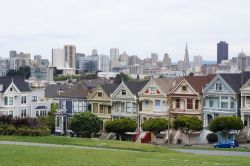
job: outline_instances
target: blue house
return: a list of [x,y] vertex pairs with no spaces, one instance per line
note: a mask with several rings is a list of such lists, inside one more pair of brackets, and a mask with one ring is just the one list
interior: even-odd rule
[[88,89],[83,83],[79,82],[80,83],[77,83],[73,86],[64,92],[58,97],[59,99],[59,109],[57,112],[56,117],[55,128],[55,132],[62,135],[67,134],[69,122],[69,120],[74,114],[82,112],[88,111],[88,108],[89,104],[87,100],[88,93]]

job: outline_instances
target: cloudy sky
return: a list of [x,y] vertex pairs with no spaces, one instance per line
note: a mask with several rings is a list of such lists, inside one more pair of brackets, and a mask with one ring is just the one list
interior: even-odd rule
[[171,56],[174,61],[184,58],[185,43],[188,42],[190,57],[191,61],[194,55],[202,55],[205,60],[216,60],[216,43],[221,40],[226,40],[229,44],[229,51],[230,57],[235,56],[242,50],[246,53],[250,55],[250,0],[155,0],[49,0],[0,0],[0,56],[7,57],[10,50],[14,50],[31,53],[33,55],[40,54],[44,57],[51,58],[51,49],[61,47],[65,44],[74,44],[77,48],[77,52],[82,52],[89,55],[93,47],[97,49],[98,53],[109,54],[109,48],[115,47],[120,49],[120,52],[126,51],[130,55],[138,55],[141,57],[149,57],[152,52],[158,53],[161,59],[166,51]]

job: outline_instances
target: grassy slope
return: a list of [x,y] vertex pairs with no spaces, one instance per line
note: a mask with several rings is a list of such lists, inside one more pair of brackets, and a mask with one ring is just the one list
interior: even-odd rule
[[31,165],[35,165],[39,166],[48,165],[58,166],[99,165],[103,166],[108,165],[116,165],[123,166],[127,165],[140,166],[140,165],[147,166],[147,165],[154,166],[169,165],[173,166],[182,164],[195,166],[202,165],[250,165],[250,161],[248,157],[228,157],[208,156],[187,154],[179,153],[160,147],[150,145],[116,141],[93,140],[77,138],[53,137],[27,137],[5,136],[0,136],[0,140],[24,141],[29,142],[55,143],[62,144],[81,145],[95,147],[106,147],[116,149],[130,149],[133,151],[116,151],[88,149],[83,149],[55,147],[38,147],[15,145],[0,145],[0,166],[7,166],[13,165],[17,166],[22,165],[28,166]]

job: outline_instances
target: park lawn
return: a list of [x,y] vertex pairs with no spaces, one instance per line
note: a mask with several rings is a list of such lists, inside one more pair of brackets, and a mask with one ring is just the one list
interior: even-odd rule
[[69,137],[57,136],[33,136],[35,137],[27,136],[1,136],[0,134],[0,141],[18,141],[23,142],[44,143],[52,144],[69,145],[75,145],[80,146],[95,147],[102,148],[119,149],[129,150],[142,151],[148,151],[153,152],[155,151],[159,152],[163,151],[167,151],[167,149],[165,148],[152,145],[148,144],[143,144],[132,142],[121,141],[109,140],[92,139],[84,138]]
[[226,151],[233,151],[246,152],[250,152],[250,149],[248,148],[239,147],[233,148],[220,148],[208,147],[192,146],[171,146],[171,148],[186,149],[202,150],[211,150]]
[[0,145],[0,165],[3,166],[58,166],[115,166],[164,166],[168,165],[173,166],[179,166],[185,164],[185,166],[202,166],[225,165],[250,165],[250,161],[248,157],[224,157],[212,156],[196,155],[180,153],[169,150],[164,152],[145,152],[141,151],[129,150],[124,151],[115,149],[111,150],[103,149],[84,149],[65,147],[39,147],[35,146],[13,145]]

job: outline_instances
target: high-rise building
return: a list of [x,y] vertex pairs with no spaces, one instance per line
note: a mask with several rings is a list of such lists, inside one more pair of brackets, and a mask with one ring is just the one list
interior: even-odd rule
[[118,61],[119,59],[119,49],[117,48],[111,48],[110,51],[110,61]]
[[98,55],[98,59],[97,64],[98,65],[97,69],[103,72],[108,72],[110,68],[109,57],[108,55]]
[[33,60],[34,64],[33,65],[37,67],[40,67],[42,64],[42,56],[40,55],[35,55],[34,58],[34,62]]
[[129,65],[140,64],[141,62],[140,58],[136,55],[133,55],[129,57]]
[[153,63],[159,62],[158,61],[158,54],[156,53],[151,53],[151,58]]
[[163,63],[163,67],[170,67],[171,65],[171,60],[170,56],[166,53],[164,54]]
[[199,56],[194,56],[194,64],[193,65],[195,73],[196,72],[200,72],[201,71],[202,63],[202,56],[198,55]]
[[65,54],[65,67],[68,68],[74,68],[75,70],[75,61],[76,47],[73,45],[66,45],[64,46]]
[[42,65],[46,67],[49,67],[50,64],[48,59],[42,59]]
[[219,41],[221,42],[217,43],[217,64],[220,64],[222,60],[227,60],[228,58],[228,43],[227,43],[224,41]]
[[55,48],[57,49],[52,49],[52,67],[56,67],[57,69],[61,69],[65,68],[64,62],[65,58],[64,59],[65,54],[65,50],[60,48]]
[[185,69],[188,69],[190,67],[189,64],[189,60],[188,47],[186,42],[186,44],[185,52],[184,59]]
[[241,52],[240,54],[239,52],[238,59],[238,69],[241,71],[245,71],[245,70],[247,66],[247,57],[245,53]]
[[97,49],[92,49],[92,56],[97,56],[98,54],[98,53]]
[[20,68],[18,67],[31,66],[31,55],[29,53],[25,53],[21,52],[18,54],[17,55],[16,51],[10,51],[10,69],[12,69],[16,70]]
[[186,63],[182,60],[178,61],[178,62],[177,66],[178,70],[185,70],[186,68]]
[[129,61],[129,55],[125,52],[123,52],[120,56],[119,60],[122,67],[123,66],[127,66]]

